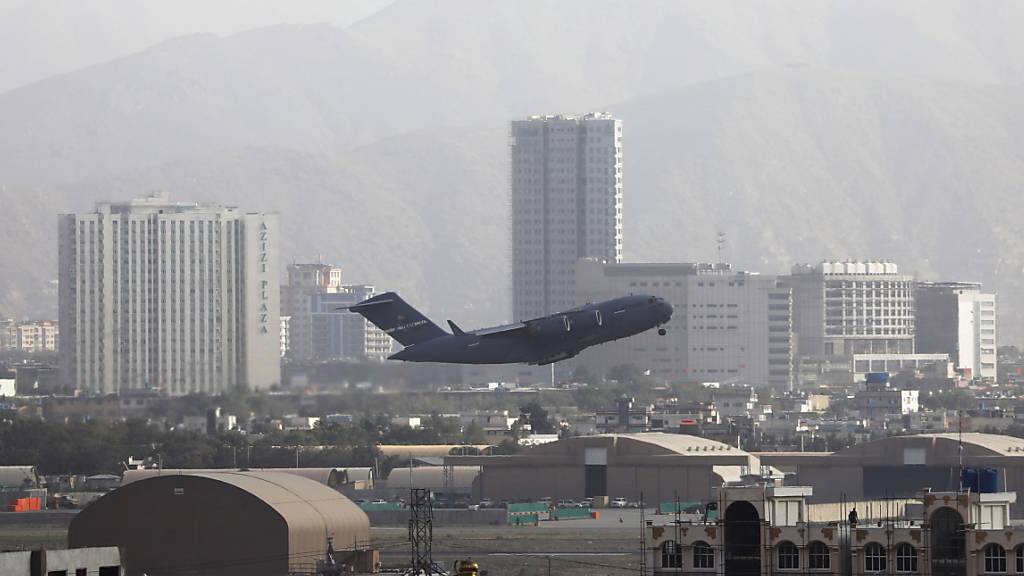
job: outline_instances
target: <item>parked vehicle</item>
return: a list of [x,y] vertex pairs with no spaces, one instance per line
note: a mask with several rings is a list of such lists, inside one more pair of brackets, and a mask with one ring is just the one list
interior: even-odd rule
[[581,508],[593,508],[594,500],[594,498],[590,497],[583,499],[579,504],[580,509]]
[[611,508],[627,508],[629,505],[626,499],[621,497],[612,499],[608,506]]
[[558,501],[557,506],[559,508],[573,508],[577,507],[577,503],[571,499],[562,499]]

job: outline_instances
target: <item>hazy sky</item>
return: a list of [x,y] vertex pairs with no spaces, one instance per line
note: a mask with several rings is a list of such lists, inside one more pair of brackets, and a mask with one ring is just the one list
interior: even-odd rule
[[0,5],[0,92],[57,74],[124,56],[173,37],[198,33],[230,34],[254,28],[277,24],[327,23],[344,27],[390,4],[391,0],[1,0]]

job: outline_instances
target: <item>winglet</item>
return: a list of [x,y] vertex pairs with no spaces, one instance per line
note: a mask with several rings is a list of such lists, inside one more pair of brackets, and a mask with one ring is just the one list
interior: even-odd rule
[[454,335],[460,335],[464,334],[464,331],[456,325],[453,321],[449,319],[447,321]]

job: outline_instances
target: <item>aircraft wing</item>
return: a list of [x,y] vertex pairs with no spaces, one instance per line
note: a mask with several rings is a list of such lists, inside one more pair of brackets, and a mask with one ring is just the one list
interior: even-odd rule
[[477,330],[472,332],[475,335],[483,337],[499,335],[508,335],[526,329],[526,323],[521,322],[513,324],[498,326]]

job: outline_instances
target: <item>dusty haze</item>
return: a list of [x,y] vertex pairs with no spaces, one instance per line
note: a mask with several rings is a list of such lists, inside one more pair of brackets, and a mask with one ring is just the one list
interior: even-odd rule
[[283,262],[321,257],[344,267],[347,280],[402,291],[431,315],[456,318],[468,326],[506,320],[509,312],[507,121],[528,114],[609,110],[624,122],[625,252],[628,261],[713,259],[716,231],[728,234],[725,256],[739,266],[767,273],[785,272],[793,262],[828,258],[891,259],[923,279],[980,281],[999,294],[1001,343],[1020,342],[1024,334],[1024,84],[1024,4],[1013,1],[682,2],[621,0],[503,1],[368,0],[337,2],[201,1],[29,0],[0,3],[0,240],[0,316],[55,316],[56,213],[89,208],[96,199],[123,199],[161,189],[177,199],[214,200],[282,213],[286,235]]

